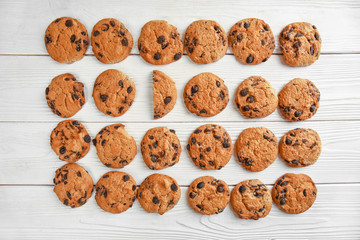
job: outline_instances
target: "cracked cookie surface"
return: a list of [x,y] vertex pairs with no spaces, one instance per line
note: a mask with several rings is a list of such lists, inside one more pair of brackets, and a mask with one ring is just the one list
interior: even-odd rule
[[154,69],[153,74],[153,92],[154,114],[154,119],[158,119],[163,117],[169,113],[174,107],[177,99],[177,91],[175,83],[169,76],[162,72]]

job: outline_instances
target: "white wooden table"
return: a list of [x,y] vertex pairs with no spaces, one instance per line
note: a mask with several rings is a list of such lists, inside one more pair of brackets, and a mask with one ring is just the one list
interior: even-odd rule
[[[352,0],[240,1],[236,0],[218,1],[169,1],[52,1],[0,0],[0,198],[0,239],[245,239],[360,239],[360,1]],[[122,122],[138,144],[148,129],[157,126],[166,126],[175,129],[181,141],[183,151],[179,163],[173,167],[158,171],[149,170],[144,164],[139,151],[133,162],[122,170],[131,174],[139,184],[149,175],[155,172],[171,175],[181,184],[182,198],[175,208],[162,216],[145,212],[137,202],[126,212],[115,215],[102,211],[97,205],[93,197],[82,207],[73,210],[59,202],[53,191],[52,179],[55,170],[66,163],[59,160],[50,147],[49,136],[52,130],[62,119],[52,113],[46,103],[44,92],[53,77],[66,72],[72,73],[85,84],[86,104],[74,118],[83,122],[93,138],[102,127],[112,123]],[[264,19],[271,27],[277,40],[282,27],[292,22],[307,21],[317,26],[323,40],[321,57],[314,65],[302,68],[291,68],[282,63],[278,43],[274,54],[266,63],[255,66],[246,66],[239,63],[230,52],[218,62],[205,65],[197,65],[184,56],[180,61],[164,66],[155,66],[148,64],[139,56],[136,44],[142,26],[149,20],[164,19],[176,26],[182,35],[192,21],[200,19],[212,19],[217,21],[228,31],[235,22],[249,16]],[[216,123],[226,128],[234,142],[241,131],[247,127],[262,126],[269,128],[280,138],[288,130],[298,127],[314,128],[321,135],[323,151],[316,165],[304,168],[288,168],[280,158],[263,172],[255,173],[244,170],[233,157],[225,168],[219,171],[203,171],[194,166],[185,150],[186,142],[193,130],[204,123]],[[201,118],[187,112],[181,97],[184,86],[191,77],[205,71],[212,72],[223,78],[229,88],[232,101],[238,84],[244,79],[252,75],[262,75],[279,91],[289,81],[296,77],[307,78],[313,81],[321,92],[320,108],[315,116],[307,121],[293,123],[285,122],[277,112],[264,119],[251,120],[243,118],[231,102],[220,115],[210,118]],[[281,212],[275,205],[267,218],[256,221],[238,219],[228,207],[221,215],[205,216],[196,213],[186,204],[187,187],[197,176],[212,175],[226,181],[231,188],[242,180],[258,178],[271,188],[276,179],[286,172],[305,173],[312,177],[318,188],[318,196],[312,208],[301,215],[291,215]],[[97,61],[89,47],[87,55],[80,61],[70,65],[56,63],[47,54],[43,40],[45,28],[54,18],[68,16],[79,19],[90,33],[94,24],[102,18],[113,17],[123,22],[133,35],[135,42],[131,55],[123,62],[107,66]],[[110,68],[121,70],[133,79],[137,90],[134,104],[126,114],[117,118],[108,117],[98,111],[91,96],[93,83],[100,72]],[[152,84],[151,73],[154,68],[163,71],[173,78],[177,86],[179,99],[173,111],[165,117],[156,121],[152,119]],[[97,158],[94,146],[79,163],[89,171],[95,182],[106,172],[112,170],[103,165]]]

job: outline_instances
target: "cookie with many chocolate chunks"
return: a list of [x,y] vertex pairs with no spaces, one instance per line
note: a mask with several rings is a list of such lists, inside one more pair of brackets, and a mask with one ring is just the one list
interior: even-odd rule
[[115,214],[121,213],[127,210],[132,207],[135,200],[136,200],[136,190],[137,186],[135,181],[131,175],[124,172],[116,171],[112,171],[106,173],[100,178],[95,187],[96,191],[95,199],[97,203],[104,211],[109,212]]
[[202,117],[210,117],[216,115],[226,108],[229,100],[229,96],[228,89],[224,82],[221,78],[216,75],[211,73],[206,72],[197,75],[190,79],[186,85],[184,89],[183,96],[185,105],[190,112]]
[[120,62],[128,57],[132,49],[133,43],[133,39],[131,34],[125,26],[121,22],[116,19],[112,18],[103,19],[96,23],[92,30],[91,41],[92,48],[95,56],[100,62],[107,64],[111,64]]
[[319,58],[321,49],[321,40],[319,32],[315,26],[309,23],[305,22],[296,22],[288,25],[283,29],[279,36],[280,48],[283,54],[283,59],[286,64],[290,66],[296,67],[303,66],[307,66],[312,64]]
[[268,188],[260,180],[256,179],[243,181],[236,185],[231,192],[231,197],[230,199],[232,208],[234,212],[238,216],[243,219],[257,219],[266,217],[270,213],[272,206],[272,199],[271,194]]
[[304,174],[300,174],[286,173],[281,177],[277,180],[272,190],[272,198],[274,203],[283,211],[287,213],[294,214],[298,214],[306,211],[312,206],[315,201],[317,193],[317,189],[315,184],[309,176]]
[[50,138],[50,144],[55,153],[60,157],[58,158],[67,162],[72,163],[77,161],[82,158],[88,153],[90,146],[91,138],[88,133],[84,126],[78,121],[72,120],[67,120],[60,122],[52,132]]
[[279,152],[281,157],[289,166],[294,167],[302,167],[311,165],[315,163],[319,157],[321,152],[321,142],[320,137],[317,132],[311,129],[299,128],[288,131],[281,139],[279,145]]
[[216,21],[208,20],[198,20],[190,24],[186,30],[184,40],[184,47],[190,59],[194,62],[199,64],[203,64],[215,62],[222,58],[226,53],[228,46],[228,41],[227,36],[225,31]]
[[169,76],[162,72],[154,69],[153,74],[153,92],[154,114],[154,119],[158,119],[163,117],[169,113],[174,107],[177,99],[177,91],[175,83]]
[[45,94],[48,106],[49,106],[53,113],[63,118],[67,118],[71,117],[77,113],[82,107],[85,103],[84,84],[80,82],[70,73],[66,73],[54,77],[49,85],[45,90]]
[[72,63],[76,61],[81,60],[84,56],[88,47],[89,43],[89,39],[87,31],[84,25],[76,19],[69,17],[62,17],[55,20],[50,24],[46,30],[44,39],[46,48],[51,58],[58,62],[63,63]]
[[101,73],[97,78],[95,82],[92,96],[98,109],[105,114],[110,116],[117,117],[123,115],[131,106],[134,100],[136,91],[134,82],[125,74],[117,70],[110,69]]
[[217,169],[219,170],[225,166],[229,161],[232,155],[233,149],[232,141],[230,136],[224,128],[219,125],[210,124],[206,124],[197,128],[192,134],[189,138],[187,146],[188,153],[194,164],[201,169],[206,170],[213,170]]
[[158,65],[163,65],[171,63],[177,61],[182,57],[183,53],[183,46],[180,35],[176,27],[163,20],[153,20],[145,24],[142,29],[138,41],[138,47],[141,57],[147,62],[151,64]]
[[229,44],[232,48],[234,55],[238,61],[244,64],[253,65],[259,64],[268,60],[271,56],[275,48],[275,41],[274,36],[269,25],[260,19],[254,18],[248,18],[240,21],[235,24],[231,29],[229,33]]
[[122,168],[131,163],[136,155],[137,151],[137,146],[135,141],[133,137],[129,135],[127,131],[125,130],[125,126],[121,124],[113,124],[105,127],[99,132],[93,141],[93,144],[96,146],[97,154],[101,162],[108,167],[115,168]]
[[295,78],[285,85],[278,95],[279,107],[280,112],[282,116],[286,119],[290,121],[300,121],[308,119],[312,117],[316,113],[319,106],[320,96],[320,92],[318,89],[310,80],[306,79]]
[[150,213],[157,213],[161,215],[170,210],[177,204],[180,198],[181,194],[181,189],[176,180],[167,175],[159,174],[154,174],[147,177],[141,184],[139,188],[137,197],[140,204],[144,210]]
[[74,163],[69,163],[56,170],[55,174],[54,183],[55,185],[53,190],[56,194],[61,202],[65,205],[73,208],[83,206],[91,196],[93,191],[93,181],[91,177],[85,169],[79,165]]

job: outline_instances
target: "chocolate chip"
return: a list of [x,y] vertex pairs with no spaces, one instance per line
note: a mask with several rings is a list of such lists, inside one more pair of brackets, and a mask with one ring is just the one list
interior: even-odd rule
[[153,197],[152,202],[155,204],[159,204],[160,201],[159,201],[158,197],[154,196],[156,197]]
[[224,148],[229,148],[230,147],[230,143],[228,142],[224,142],[223,145]]
[[242,193],[244,193],[246,190],[246,186],[242,185],[239,187],[239,192]]
[[158,162],[158,156],[154,155],[149,156],[151,157],[151,161],[155,163],[156,162]]
[[70,192],[66,191],[67,196],[71,201],[72,198]]
[[81,51],[81,47],[79,46],[77,46],[76,49],[76,51],[80,52]]
[[240,35],[237,35],[237,40],[239,43],[242,39],[242,34],[238,34]]
[[66,150],[66,148],[64,146],[60,148],[59,151],[60,154],[65,154]]
[[211,147],[207,147],[206,150],[208,152],[212,151],[211,150]]
[[264,30],[267,31],[269,31],[269,28],[266,26],[264,26]]
[[318,33],[314,33],[316,34],[314,35],[316,40],[319,40],[320,37]]
[[94,31],[93,36],[95,36],[95,37],[99,35],[101,33],[98,31]]
[[252,55],[251,54],[247,57],[246,62],[248,63],[252,63],[254,59]]
[[164,104],[166,105],[171,102],[172,98],[169,96],[164,99]]
[[220,91],[219,95],[222,100],[223,100],[225,96],[223,91]]
[[175,183],[171,185],[171,190],[173,191],[177,191],[178,189],[178,187]]
[[192,95],[198,92],[199,88],[197,85],[194,85],[191,89],[191,93]]
[[97,142],[96,138],[95,140],[94,138],[93,141],[92,141],[94,145],[95,146],[96,146]]
[[130,179],[129,175],[124,175],[123,178],[124,183],[125,182],[129,180]]
[[194,192],[190,192],[189,196],[192,200],[193,199],[195,198],[197,194]]
[[115,26],[115,22],[111,20],[110,23],[110,24],[113,28]]
[[254,101],[254,97],[252,96],[248,96],[250,97],[247,97],[246,101],[249,103],[253,103]]
[[128,46],[128,39],[127,38],[123,38],[121,42],[123,46]]
[[130,94],[133,90],[133,89],[130,85],[127,89],[127,93]]
[[193,48],[189,46],[188,48],[188,52],[191,53],[193,52]]
[[287,146],[288,145],[291,145],[292,144],[292,140],[290,138],[286,138],[285,142]]
[[287,202],[283,199],[280,200],[280,205],[285,205],[286,203]]
[[73,21],[71,20],[66,20],[65,25],[68,27],[72,27],[73,25]]
[[136,189],[136,185],[133,185],[132,188],[133,191],[137,190]]
[[302,115],[302,111],[301,110],[297,110],[296,112],[295,110],[294,116],[296,117],[300,117]]
[[301,45],[301,42],[296,42],[293,46],[293,48],[296,48],[298,50]]
[[247,29],[250,25],[250,23],[249,22],[245,22],[244,24],[244,28]]
[[59,18],[55,20],[55,23],[59,23],[57,22],[61,21],[61,18]]
[[314,55],[314,47],[312,46],[310,46],[310,54],[313,55]]
[[243,106],[242,109],[244,112],[251,110],[250,109],[250,107],[246,105],[247,106]]
[[74,43],[76,39],[75,35],[71,35],[70,40],[73,44]]
[[102,102],[105,102],[107,100],[108,96],[109,95],[103,94],[105,95],[100,94],[100,100],[101,98]]
[[183,53],[179,52],[174,55],[174,60],[179,60],[181,58],[182,54]]
[[200,189],[204,187],[205,185],[205,183],[203,182],[201,182],[197,184],[197,188]]
[[202,114],[206,114],[208,112],[204,109],[202,109],[202,111],[201,109],[199,113]]
[[108,31],[109,27],[109,25],[107,24],[102,24],[105,28],[101,30],[105,31]]
[[224,192],[224,189],[222,185],[218,185],[220,186],[217,186],[217,192],[221,193]]
[[68,199],[64,199],[64,204],[67,205],[68,205],[69,202]]
[[100,53],[98,53],[98,56],[101,58],[104,56]]
[[307,195],[307,191],[306,190],[307,189],[303,190],[303,194],[306,198]]
[[288,184],[288,182],[286,181],[283,182],[279,185],[281,186],[284,187],[282,186],[287,186]]
[[316,110],[316,106],[314,105],[313,104],[310,108],[310,112],[314,112]]
[[90,143],[91,139],[89,135],[85,135],[87,136],[84,136],[84,140],[86,143]]
[[243,88],[240,92],[241,97],[242,96],[246,96],[248,94],[248,90],[246,87],[244,90]]
[[291,163],[295,165],[298,165],[299,164],[298,160],[292,160]]
[[218,81],[216,81],[216,86],[219,87],[220,87],[220,82]]
[[154,54],[154,58],[155,60],[159,60],[161,58],[161,54],[158,52]]
[[82,177],[80,170],[79,172],[78,170],[77,175],[78,177]]
[[303,36],[303,34],[299,32],[300,33],[297,33],[295,37],[298,37],[296,38]]
[[122,89],[123,87],[123,81],[121,80],[119,80],[118,84]]
[[170,132],[175,134],[176,133],[174,129],[171,129],[169,130]]

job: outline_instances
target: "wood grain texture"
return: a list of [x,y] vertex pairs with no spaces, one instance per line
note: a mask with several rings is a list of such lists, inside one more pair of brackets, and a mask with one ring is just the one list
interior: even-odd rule
[[98,207],[93,195],[84,206],[74,209],[64,206],[57,198],[51,186],[26,187],[14,186],[0,187],[0,205],[1,217],[0,234],[7,239],[123,239],[233,239],[360,239],[360,224],[359,220],[360,208],[360,184],[354,184],[347,185],[339,184],[333,185],[318,185],[318,196],[313,206],[307,212],[297,215],[292,215],[281,212],[275,205],[266,218],[258,220],[243,220],[235,216],[229,206],[220,215],[204,216],[193,211],[187,204],[187,188],[181,187],[182,195],[180,201],[173,209],[161,216],[144,212],[137,200],[132,208],[121,214],[112,214],[105,212]]
[[[99,19],[110,17],[116,17],[125,24],[134,37],[134,46],[137,46],[137,42],[142,26],[150,20],[159,19],[165,19],[178,28],[179,32],[183,34],[192,21],[200,19],[210,19],[218,21],[227,32],[238,21],[245,18],[254,17],[264,19],[271,27],[277,40],[283,27],[290,23],[300,21],[306,21],[316,25],[320,32],[323,42],[322,53],[360,53],[360,29],[358,25],[360,18],[359,12],[360,2],[356,0],[348,1],[334,1],[330,0],[312,1],[269,1],[265,0],[257,1],[225,1],[207,0],[193,1],[189,0],[177,1],[152,1],[144,0],[133,2],[108,0],[99,2],[94,0],[88,1],[61,1],[51,0],[23,1],[1,0],[0,5],[0,13],[2,20],[0,31],[4,37],[0,38],[0,54],[47,54],[43,40],[45,31],[48,25],[58,17],[69,16],[79,19],[86,27],[89,33]],[[132,53],[137,55],[138,49],[134,47]],[[276,54],[280,52],[277,42]],[[88,54],[93,53],[89,47]]]

